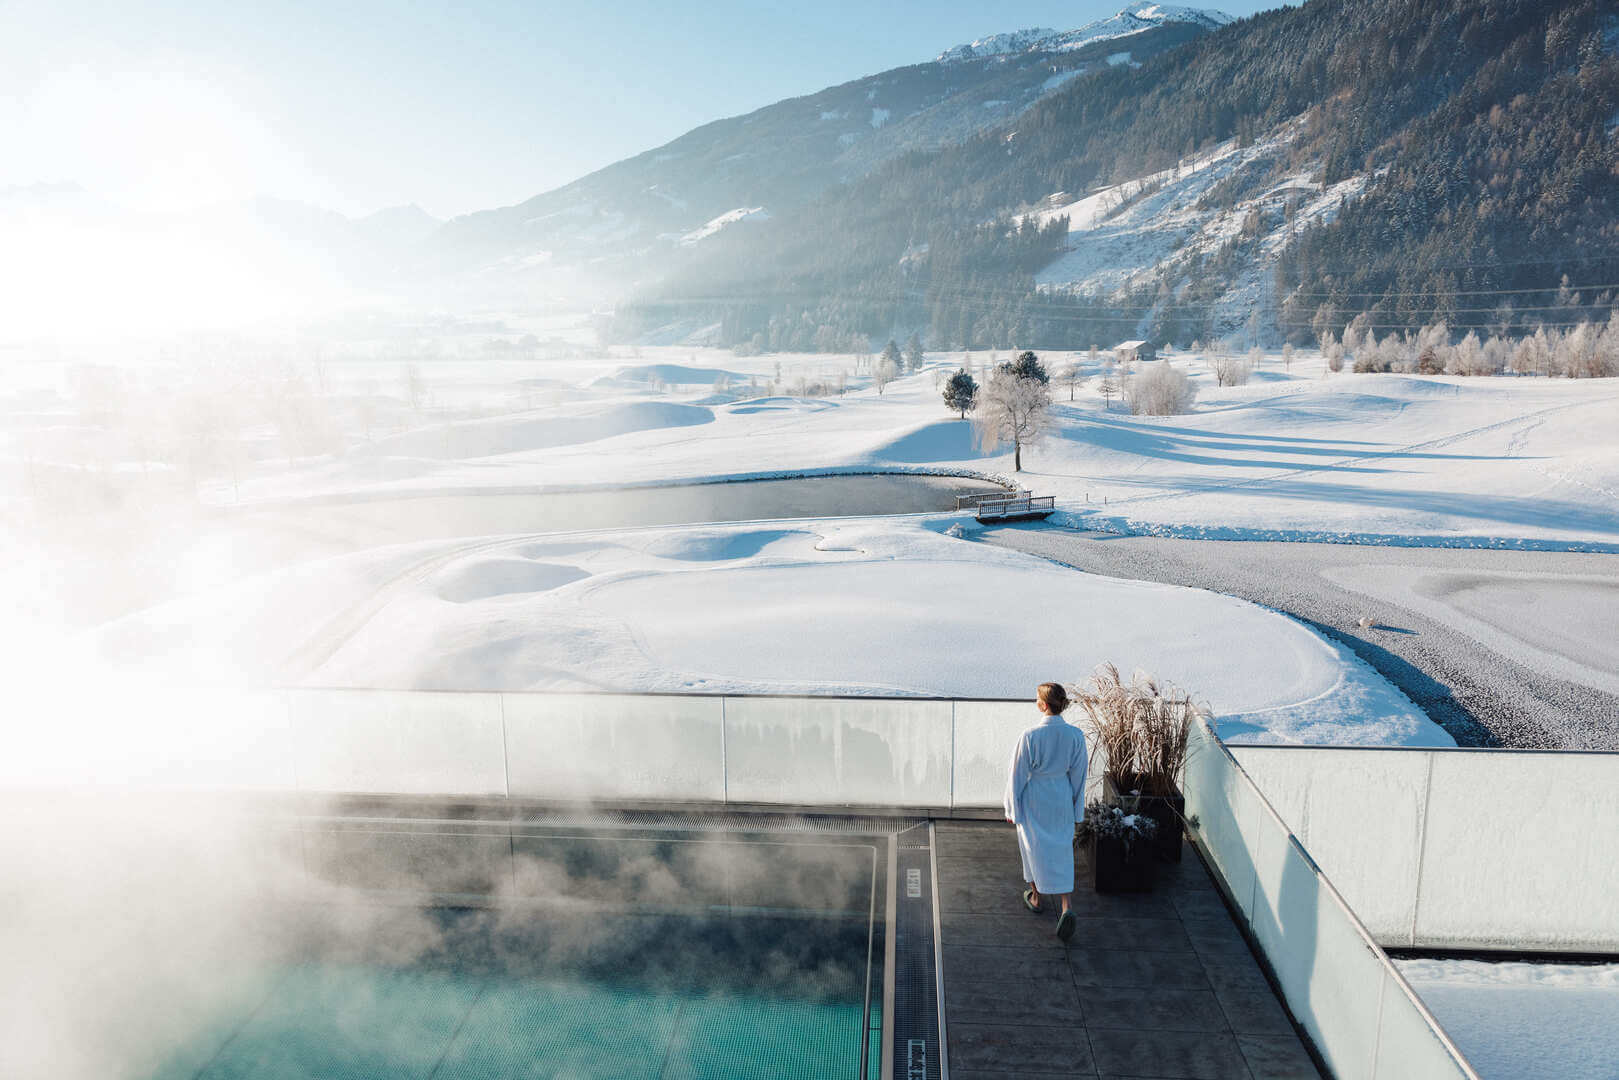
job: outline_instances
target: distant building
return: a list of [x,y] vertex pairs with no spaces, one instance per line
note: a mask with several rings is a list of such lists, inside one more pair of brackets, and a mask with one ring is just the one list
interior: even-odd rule
[[1140,340],[1133,340],[1120,343],[1115,348],[1115,354],[1118,362],[1122,364],[1143,361],[1153,361],[1158,359],[1156,348],[1153,344]]

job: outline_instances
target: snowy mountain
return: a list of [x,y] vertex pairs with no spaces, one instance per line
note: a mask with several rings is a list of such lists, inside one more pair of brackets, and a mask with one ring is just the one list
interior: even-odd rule
[[656,278],[675,260],[729,235],[733,221],[761,222],[797,210],[841,185],[861,179],[909,152],[936,150],[998,128],[1081,77],[1118,68],[1116,36],[1130,34],[1131,62],[1140,62],[1202,36],[1226,17],[1207,12],[1154,17],[1155,5],[1138,4],[1100,23],[1073,31],[1029,31],[1007,35],[994,53],[982,42],[978,53],[894,69],[701,126],[673,141],[514,206],[471,214],[447,223],[427,244],[432,269],[489,290],[506,287],[523,294],[540,287],[578,295],[621,296],[625,287]]
[[936,57],[936,62],[946,63],[1026,52],[1035,48],[1038,43],[1056,37],[1060,31],[1048,28],[1032,28],[1013,32],[996,34],[948,49]]
[[[615,331],[630,340],[675,325],[719,326],[716,343],[789,351],[925,331],[939,347],[1007,348],[1028,340],[1066,348],[1137,337],[1185,345],[1218,338],[1309,343],[1357,318],[1384,333],[1443,323],[1452,330],[1603,322],[1618,309],[1611,223],[1619,218],[1619,73],[1608,6],[1585,0],[1316,0],[1230,22],[1221,14],[1140,3],[1078,32],[1009,34],[954,49],[925,70],[982,74],[1037,63],[1050,72],[1037,99],[924,154],[909,154],[749,230],[724,230],[617,311]],[[1143,46],[1173,33],[1185,36],[1149,55]],[[1074,56],[1096,66],[1074,73]]]
[[1141,2],[1128,7],[1105,19],[1095,21],[1076,30],[1060,31],[1043,28],[1034,28],[996,35],[954,47],[940,54],[936,59],[939,63],[954,63],[966,60],[1031,52],[1063,52],[1081,48],[1094,42],[1110,40],[1177,23],[1196,26],[1206,30],[1217,29],[1233,21],[1232,17],[1220,11]]

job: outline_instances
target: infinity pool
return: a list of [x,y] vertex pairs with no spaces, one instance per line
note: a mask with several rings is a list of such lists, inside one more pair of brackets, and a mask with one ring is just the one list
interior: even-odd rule
[[[367,900],[333,918],[330,904],[310,907],[312,930],[263,977],[263,993],[210,1024],[174,1054],[153,1080],[341,1080],[365,1078],[752,1078],[778,1080],[878,1076],[883,967],[881,881],[886,869],[875,842],[855,837],[801,839],[548,835],[511,863],[515,885],[486,906],[403,905],[395,876],[385,892],[365,889],[377,863],[347,859]],[[344,831],[345,851],[353,851],[354,832]]]

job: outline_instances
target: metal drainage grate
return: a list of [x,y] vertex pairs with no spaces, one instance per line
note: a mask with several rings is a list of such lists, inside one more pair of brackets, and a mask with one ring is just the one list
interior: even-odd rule
[[902,846],[897,850],[895,891],[897,898],[893,931],[895,935],[893,983],[894,988],[892,1076],[897,1080],[940,1080],[942,1062],[934,923],[932,849]]

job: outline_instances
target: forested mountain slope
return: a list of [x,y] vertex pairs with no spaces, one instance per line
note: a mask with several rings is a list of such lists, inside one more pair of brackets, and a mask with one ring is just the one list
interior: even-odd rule
[[620,309],[616,332],[629,337],[657,327],[718,325],[719,340],[778,348],[845,347],[850,339],[922,326],[940,347],[1032,343],[1078,347],[1140,333],[1175,342],[1244,330],[1274,341],[1340,327],[1359,312],[1384,329],[1444,319],[1451,327],[1550,324],[1606,315],[1619,274],[1619,160],[1614,151],[1619,109],[1619,16],[1610,0],[1313,0],[1227,25],[1129,67],[1078,76],[1013,119],[954,145],[907,154],[751,229],[721,233]]
[[1140,3],[1105,22],[1105,34],[1092,41],[1082,30],[1036,37],[1021,48],[989,51],[952,50],[936,61],[894,69],[699,127],[673,141],[511,207],[470,214],[449,223],[434,237],[423,257],[439,271],[479,273],[482,284],[584,275],[612,288],[644,278],[665,265],[665,259],[741,223],[746,228],[800,209],[830,188],[855,180],[908,152],[937,150],[1013,120],[1077,76],[1109,77],[1201,35],[1229,18],[1192,9],[1172,9],[1147,20],[1129,13],[1160,6]]

